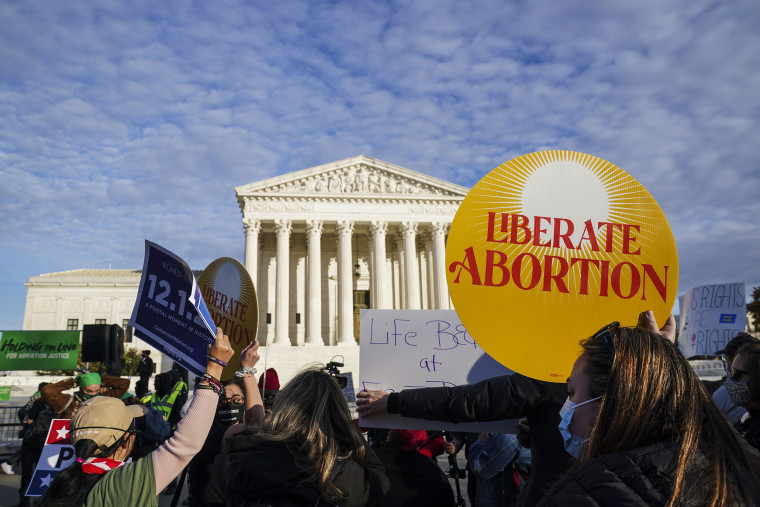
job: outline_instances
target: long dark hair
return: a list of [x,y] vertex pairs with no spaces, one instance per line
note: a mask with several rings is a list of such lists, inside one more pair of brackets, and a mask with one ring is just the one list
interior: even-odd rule
[[[83,465],[76,461],[68,467],[59,472],[43,495],[38,506],[43,507],[70,507],[82,505],[91,489],[103,475],[85,474],[82,469]],[[108,448],[98,454],[99,447],[97,443],[90,439],[79,439],[74,444],[76,457],[85,460],[96,455],[100,457],[109,457],[115,453],[128,433],[126,433]]]
[[[591,379],[590,388],[592,397],[603,396],[586,451],[586,457],[595,458],[609,453],[622,452],[665,441],[673,441],[678,449],[672,473],[673,491],[667,506],[682,504],[686,493],[695,487],[701,488],[710,505],[750,504],[760,480],[757,461],[747,452],[723,415],[714,403],[685,357],[671,341],[659,335],[635,328],[620,328],[613,333],[611,354],[609,345],[598,339],[591,338],[580,342],[588,361],[585,371]],[[743,480],[749,474],[751,481]]]
[[323,497],[334,504],[346,499],[347,495],[334,484],[331,472],[336,461],[353,459],[361,462],[365,455],[365,441],[356,426],[352,424],[348,406],[337,381],[326,372],[323,366],[315,365],[302,370],[280,390],[274,401],[271,416],[254,436],[257,440],[285,444],[295,454],[297,466],[303,473],[303,483],[315,484]]

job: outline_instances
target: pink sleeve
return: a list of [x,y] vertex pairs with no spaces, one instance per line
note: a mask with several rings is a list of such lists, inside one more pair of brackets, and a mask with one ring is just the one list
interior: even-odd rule
[[214,418],[214,414],[219,398],[217,394],[208,389],[196,389],[186,416],[177,425],[177,429],[171,438],[170,438],[151,454],[153,463],[157,494],[167,486],[182,470],[200,450],[204,444]]

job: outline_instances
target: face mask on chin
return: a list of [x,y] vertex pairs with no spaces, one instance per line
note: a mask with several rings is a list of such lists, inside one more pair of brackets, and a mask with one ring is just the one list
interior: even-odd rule
[[579,461],[583,445],[590,439],[584,439],[570,433],[569,426],[576,408],[591,402],[601,399],[601,396],[588,400],[579,404],[572,403],[568,398],[560,411],[561,421],[558,427],[563,439],[565,450]]

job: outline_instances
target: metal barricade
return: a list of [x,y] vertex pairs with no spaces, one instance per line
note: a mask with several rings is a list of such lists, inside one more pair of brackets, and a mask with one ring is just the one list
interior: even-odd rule
[[21,425],[18,419],[17,413],[21,406],[0,406],[0,442],[14,441],[18,439],[18,431]]

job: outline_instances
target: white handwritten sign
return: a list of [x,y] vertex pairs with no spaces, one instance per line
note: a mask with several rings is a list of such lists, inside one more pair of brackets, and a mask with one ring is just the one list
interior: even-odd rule
[[[360,389],[393,392],[408,389],[431,387],[453,387],[466,384],[472,384],[492,377],[514,373],[486,354],[474,341],[462,324],[454,310],[362,310],[360,317]],[[360,417],[360,426],[369,427],[407,429],[421,429],[476,432],[514,432],[515,420],[465,423],[455,424],[403,417],[393,414]]]
[[696,287],[686,292],[681,301],[681,323],[678,341],[679,347],[687,357],[712,354],[716,351],[724,348],[727,343],[737,334],[745,330],[746,326],[746,302],[745,297],[744,282],[731,283]]

